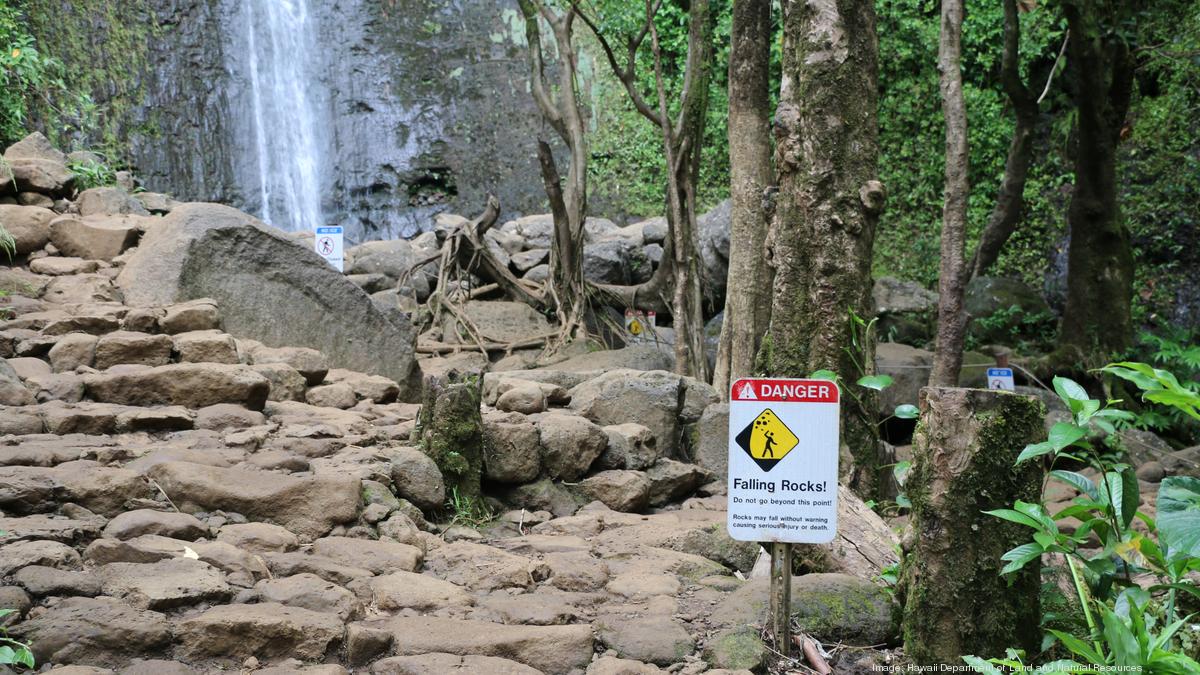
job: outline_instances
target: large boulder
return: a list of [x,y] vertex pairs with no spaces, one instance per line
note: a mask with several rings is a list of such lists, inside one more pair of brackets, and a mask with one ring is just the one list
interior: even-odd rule
[[607,426],[632,422],[643,425],[653,432],[662,456],[672,456],[677,445],[680,421],[685,397],[685,384],[680,376],[664,371],[640,371],[628,369],[616,369],[584,382],[571,390],[571,409],[598,424]]
[[17,255],[25,255],[43,248],[49,242],[50,230],[50,221],[57,217],[56,213],[48,209],[35,206],[23,206],[8,204],[0,204],[0,224],[14,239]]
[[725,293],[727,272],[729,260],[731,225],[731,201],[727,199],[708,212],[697,218],[697,233],[704,283],[704,294],[717,306],[721,306]]
[[50,222],[50,240],[64,255],[77,257],[85,259],[110,261],[137,243],[141,225],[135,216],[110,216],[96,215],[83,217],[71,215],[63,215]]
[[416,395],[420,380],[414,357],[415,332],[409,322],[377,308],[366,293],[318,256],[286,235],[235,209],[215,204],[193,203],[175,208],[149,232],[116,280],[129,306],[165,305],[197,298],[213,298],[220,304],[225,331],[273,346],[306,346],[323,352],[334,366],[385,376],[401,384],[406,399]]
[[275,473],[222,468],[184,462],[169,461],[154,465],[147,473],[182,511],[191,512],[222,510],[240,513],[252,519],[272,521],[299,535],[317,537],[325,534],[336,525],[356,518],[360,496],[360,480],[336,476],[293,477]]
[[237,403],[254,410],[262,410],[272,387],[268,379],[246,366],[208,363],[197,364],[187,363],[145,368],[115,369],[85,378],[85,391],[95,401],[137,406],[178,405],[196,409],[222,403]]
[[52,146],[47,138],[39,132],[34,132],[22,140],[8,147],[4,154],[4,159],[7,169],[0,181],[0,188],[4,187],[4,182],[11,176],[17,190],[23,192],[34,192],[52,195],[66,195],[72,188],[76,179],[66,164],[67,159],[64,154]]

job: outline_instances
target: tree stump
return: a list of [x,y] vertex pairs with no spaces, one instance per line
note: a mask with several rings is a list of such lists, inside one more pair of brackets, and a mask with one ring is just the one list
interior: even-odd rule
[[1040,640],[1040,566],[1036,561],[1007,578],[1000,577],[1003,553],[1031,540],[1031,529],[982,513],[992,509],[1011,508],[1016,500],[1038,502],[1044,470],[1037,461],[1014,466],[1018,455],[1027,444],[1045,439],[1043,404],[1034,397],[977,389],[926,387],[920,393],[920,421],[914,439],[912,472],[905,487],[912,504],[912,531],[906,539],[906,553],[901,584],[904,606],[903,630],[906,655],[917,665],[962,664],[961,655],[1002,656],[1009,646],[1036,653]]
[[418,415],[415,434],[423,451],[435,461],[443,476],[449,498],[467,504],[481,504],[480,482],[483,459],[483,430],[481,414],[481,394],[482,378],[476,373],[459,374],[451,371],[444,380],[432,377],[426,378],[423,389],[422,406]]

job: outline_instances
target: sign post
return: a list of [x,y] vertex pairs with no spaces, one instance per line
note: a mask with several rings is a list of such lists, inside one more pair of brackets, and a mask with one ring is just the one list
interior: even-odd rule
[[779,651],[786,656],[790,651],[791,543],[828,543],[834,538],[837,526],[837,503],[839,443],[839,390],[835,382],[824,380],[765,378],[744,378],[732,383],[729,415],[728,532],[734,540],[765,542],[771,553],[770,625]]

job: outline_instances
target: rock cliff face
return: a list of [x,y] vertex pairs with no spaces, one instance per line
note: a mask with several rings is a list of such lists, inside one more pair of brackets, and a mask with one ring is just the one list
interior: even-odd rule
[[[305,85],[327,90],[329,152],[322,159],[322,206],[327,222],[344,224],[352,241],[395,237],[428,227],[434,214],[451,208],[460,213],[476,211],[488,191],[496,193],[508,214],[533,211],[544,199],[535,164],[536,115],[526,87],[523,28],[515,9],[480,0],[436,4],[418,0],[309,0],[319,49],[319,81]],[[249,111],[245,60],[250,53],[241,0],[89,0],[106,6],[109,18],[157,23],[127,73],[138,94],[95,91],[99,104],[119,94],[135,99],[114,119],[117,138],[130,148],[130,159],[150,190],[169,192],[185,200],[218,201],[259,214],[259,166],[246,139]],[[61,21],[78,21],[81,32],[47,26],[40,37],[49,53],[63,53],[69,70],[73,60],[128,57],[106,53],[104,41],[89,36],[114,31],[79,9],[63,13]],[[78,45],[80,32],[91,44]]]

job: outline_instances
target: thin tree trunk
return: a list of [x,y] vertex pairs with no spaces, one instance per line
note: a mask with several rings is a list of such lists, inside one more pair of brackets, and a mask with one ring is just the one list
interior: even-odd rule
[[1064,2],[1064,10],[1071,33],[1068,65],[1074,79],[1077,114],[1077,146],[1075,150],[1075,184],[1068,213],[1070,237],[1066,304],[1059,338],[1060,358],[1086,367],[1100,363],[1128,348],[1132,341],[1131,301],[1132,297],[1133,261],[1130,234],[1120,215],[1116,190],[1116,150],[1132,91],[1134,63],[1128,47],[1118,33],[1102,26],[1099,17],[1103,13],[1095,1]]
[[771,37],[771,3],[758,0],[733,0],[728,84],[729,90],[728,134],[731,178],[731,235],[724,317],[713,377],[713,385],[723,398],[727,398],[730,382],[753,373],[754,360],[770,316],[771,271],[766,261],[766,241],[769,215],[766,206],[766,191],[771,184],[769,68]]
[[759,369],[772,375],[805,376],[820,368],[838,372],[842,386],[842,443],[853,459],[850,486],[867,499],[877,494],[880,474],[875,395],[853,382],[874,370],[874,341],[869,334],[858,341],[860,348],[853,348],[856,318],[869,315],[872,253],[877,220],[884,201],[884,187],[876,180],[878,157],[877,110],[877,51],[874,5],[870,0],[789,0],[784,3],[784,59],[780,101],[776,116],[776,165],[780,184],[774,223],[773,260],[776,272],[770,324],[759,353]]
[[971,277],[982,276],[994,265],[1002,249],[1018,225],[1024,204],[1023,195],[1033,155],[1033,142],[1038,116],[1038,104],[1026,86],[1020,74],[1020,22],[1016,0],[1003,0],[1005,18],[1001,78],[1003,87],[1015,111],[1015,126],[1007,156],[1004,174],[996,202],[982,233],[970,266]]
[[963,0],[942,0],[939,57],[940,89],[946,128],[945,153],[945,180],[939,280],[938,320],[935,351],[929,386],[957,386],[959,372],[961,368],[967,321],[964,300],[967,271],[965,256],[966,219],[970,189],[968,176],[969,158],[966,111],[960,64],[963,11]]
[[[538,158],[554,221],[554,234],[551,245],[549,295],[565,338],[571,338],[584,329],[583,315],[586,304],[586,289],[582,268],[583,226],[586,218],[588,149],[583,115],[579,109],[576,72],[578,64],[573,44],[573,23],[577,14],[574,5],[557,14],[539,0],[518,0],[525,22],[528,58],[531,76],[531,91],[545,121],[567,145],[569,156],[567,179],[563,185],[553,156],[545,142],[540,140]],[[547,85],[542,54],[539,16],[552,28],[558,57],[557,70],[557,94]]]

